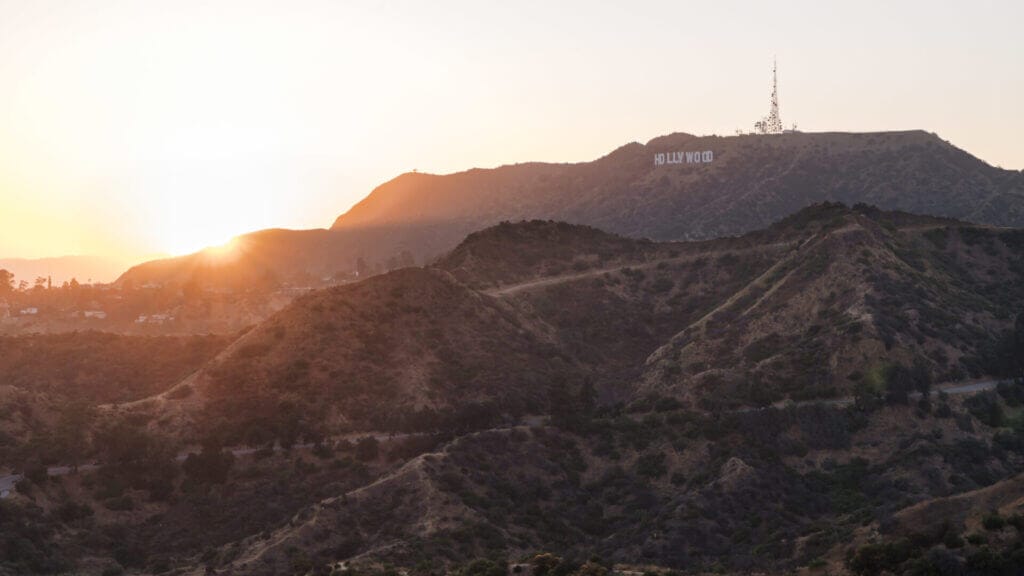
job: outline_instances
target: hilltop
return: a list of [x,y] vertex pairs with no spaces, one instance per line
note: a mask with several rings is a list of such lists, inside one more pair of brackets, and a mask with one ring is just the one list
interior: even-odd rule
[[[992,167],[930,133],[912,131],[875,133],[797,133],[774,136],[696,136],[678,133],[624,146],[597,160],[575,164],[528,163],[442,175],[408,172],[380,186],[336,220],[329,230],[265,231],[239,237],[243,256],[237,263],[208,265],[202,253],[138,266],[125,273],[120,281],[184,283],[195,276],[213,283],[270,276],[293,283],[317,282],[355,271],[363,260],[362,272],[385,271],[413,262],[424,264],[452,249],[467,234],[507,220],[551,219],[587,225],[630,237],[666,241],[720,238],[760,229],[809,205],[825,201],[872,204],[884,209],[955,218],[970,222],[1002,226],[1024,226],[1024,173]],[[714,152],[711,163],[654,165],[655,154],[703,150]]]
[[[810,204],[826,201],[871,204],[886,209],[953,217],[972,222],[1011,226],[1024,223],[1024,178],[1019,172],[996,169],[924,131],[871,133],[793,133],[768,137],[754,135],[701,137],[680,133],[656,138],[645,144],[628,144],[593,162],[576,164],[527,163],[488,170],[479,169],[443,176],[415,173],[403,175],[381,186],[333,223],[334,230],[402,224],[471,221],[484,225],[498,220],[544,218],[591,225],[610,232],[659,240],[704,239],[735,235],[759,229]],[[711,163],[654,165],[655,153],[713,151]]]

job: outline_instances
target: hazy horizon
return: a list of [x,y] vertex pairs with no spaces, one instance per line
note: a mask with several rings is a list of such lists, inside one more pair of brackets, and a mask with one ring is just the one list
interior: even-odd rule
[[[0,80],[9,89],[0,94],[0,177],[0,257],[33,258],[83,254],[134,262],[158,253],[183,254],[259,228],[324,228],[378,185],[408,170],[442,173],[528,161],[573,162],[592,160],[624,144],[675,132],[730,135],[766,114],[772,58],[778,58],[782,120],[805,131],[868,131],[920,129],[932,132],[991,164],[1024,169],[1024,116],[1017,107],[1024,95],[1024,43],[1014,29],[1024,9],[1011,2],[836,6],[805,2],[764,5],[649,2],[639,6],[598,6],[586,3],[506,5],[455,2],[429,6],[398,2],[385,5],[308,2],[288,5],[186,2],[157,6],[114,1],[57,3],[0,0]],[[929,13],[929,26],[918,25],[921,11]]]

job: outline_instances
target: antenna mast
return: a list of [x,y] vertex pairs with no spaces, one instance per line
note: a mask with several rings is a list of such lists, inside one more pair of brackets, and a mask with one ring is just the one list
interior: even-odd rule
[[755,124],[755,132],[761,134],[780,134],[784,131],[779,112],[777,86],[777,67],[775,59],[773,57],[772,82],[772,87],[770,101],[770,111],[768,116]]

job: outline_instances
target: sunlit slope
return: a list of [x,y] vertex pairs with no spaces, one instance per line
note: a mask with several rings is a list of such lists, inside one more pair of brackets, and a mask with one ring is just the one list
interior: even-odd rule
[[[575,164],[525,164],[439,176],[414,173],[401,176],[381,186],[334,223],[334,229],[397,224],[471,220],[484,226],[504,219],[543,218],[586,224],[616,233],[659,240],[710,238],[756,230],[811,204],[824,201],[866,202],[880,207],[1000,225],[1024,225],[1024,179],[1019,172],[996,169],[924,131],[872,133],[798,133],[773,136],[698,137],[680,133],[657,138],[644,145],[631,143],[594,162]],[[714,155],[711,163],[653,164],[656,153],[711,151]]]
[[[595,161],[575,164],[528,163],[442,175],[408,173],[386,182],[334,222],[330,231],[267,231],[241,237],[251,253],[238,263],[207,263],[200,254],[141,265],[124,274],[122,280],[184,282],[196,275],[213,283],[270,276],[295,282],[354,270],[358,259],[387,270],[404,251],[422,264],[453,248],[467,234],[509,219],[552,219],[594,226],[613,233],[659,240],[707,239],[754,231],[813,203],[825,201],[864,202],[882,207],[1002,226],[1024,226],[1024,174],[992,167],[929,133],[914,131],[876,133],[801,133],[772,136],[697,137],[685,134],[664,135],[645,144],[631,143]],[[715,154],[711,163],[654,165],[654,154],[706,150]],[[216,269],[232,270],[218,277]]]

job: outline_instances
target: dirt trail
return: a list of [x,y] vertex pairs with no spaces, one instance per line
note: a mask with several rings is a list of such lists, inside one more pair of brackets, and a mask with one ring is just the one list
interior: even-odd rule
[[501,297],[535,289],[601,276],[610,273],[618,272],[626,268],[637,270],[642,270],[654,268],[663,263],[690,262],[702,258],[715,257],[730,253],[738,253],[771,249],[796,245],[799,241],[785,241],[746,248],[730,249],[702,252],[636,263],[626,263],[604,268],[573,274],[545,277],[520,283],[482,291],[491,296]]
[[[744,413],[760,411],[768,409],[780,409],[788,407],[800,407],[816,405],[839,407],[849,406],[855,404],[855,398],[851,396],[837,398],[808,400],[796,402],[786,400],[777,402],[767,406],[742,408],[729,411],[733,413]],[[941,393],[948,395],[956,395],[969,394],[991,390],[998,387],[1002,380],[992,379],[966,383],[945,383],[932,387],[930,394],[936,396]],[[923,394],[917,392],[913,392],[908,395],[911,401],[919,400]]]

